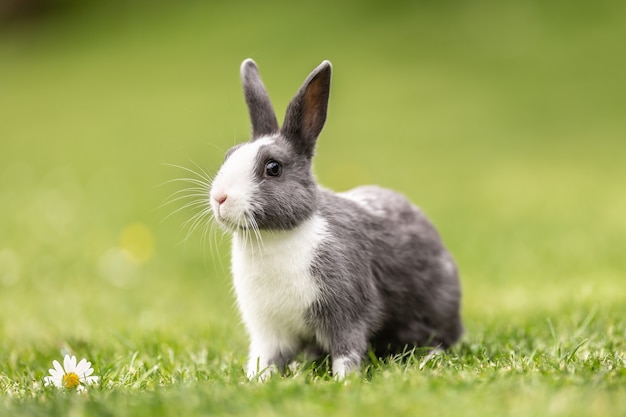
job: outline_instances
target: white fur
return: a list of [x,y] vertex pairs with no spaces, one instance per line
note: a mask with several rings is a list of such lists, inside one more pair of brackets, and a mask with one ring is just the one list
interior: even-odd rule
[[425,356],[419,366],[419,370],[423,370],[423,369],[428,363],[430,361],[434,358],[440,355],[444,352],[443,350],[439,348],[435,348]]
[[309,271],[317,248],[327,235],[327,223],[322,217],[315,215],[295,229],[284,231],[260,231],[258,236],[240,231],[234,233],[232,249],[232,269],[239,308],[251,339],[249,360],[247,370],[250,378],[267,368],[270,360],[280,353],[290,354],[299,348],[303,339],[310,339],[314,337],[313,331],[305,321],[305,312],[319,296],[319,287]]
[[[230,226],[244,225],[248,226],[245,214],[251,207],[257,185],[253,171],[256,164],[254,160],[261,146],[272,143],[275,139],[271,137],[262,137],[253,142],[247,143],[236,149],[224,163],[213,182],[210,194],[210,202],[217,220]],[[222,196],[227,196],[226,200],[220,205],[216,200]]]
[[346,356],[341,356],[337,358],[333,358],[332,363],[332,373],[335,379],[339,380],[343,380],[349,373],[354,372],[356,368],[355,363],[359,363],[360,359],[358,355],[350,355],[354,357]]
[[370,213],[376,216],[385,216],[386,214],[384,211],[375,207],[371,203],[371,196],[366,195],[365,196],[361,190],[351,190],[335,194],[354,202],[358,204],[365,209]]

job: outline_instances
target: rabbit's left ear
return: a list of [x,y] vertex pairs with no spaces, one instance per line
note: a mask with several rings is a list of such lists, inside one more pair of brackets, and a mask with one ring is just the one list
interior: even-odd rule
[[313,156],[316,141],[324,125],[326,118],[330,89],[331,73],[332,67],[330,61],[323,61],[307,78],[288,106],[282,130],[283,134],[294,146],[300,152],[309,157]]
[[252,128],[252,140],[265,135],[276,134],[279,130],[278,124],[273,107],[266,89],[261,79],[257,65],[252,59],[246,59],[241,65],[241,78],[246,102],[248,107]]

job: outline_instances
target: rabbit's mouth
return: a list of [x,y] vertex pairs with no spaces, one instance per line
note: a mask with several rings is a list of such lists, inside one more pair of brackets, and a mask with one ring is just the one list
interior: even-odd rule
[[224,216],[218,209],[215,216],[217,223],[230,232],[234,232],[239,230],[242,231],[257,230],[258,228],[253,220],[251,222],[250,217],[244,215],[238,218],[234,219],[228,216]]

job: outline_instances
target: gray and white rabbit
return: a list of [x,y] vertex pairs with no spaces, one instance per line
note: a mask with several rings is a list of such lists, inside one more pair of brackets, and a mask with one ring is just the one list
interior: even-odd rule
[[288,106],[282,129],[278,124],[271,102],[254,61],[248,58],[241,64],[241,77],[252,126],[252,140],[229,149],[222,166],[213,181],[209,199],[217,223],[232,233],[232,270],[238,305],[250,338],[247,373],[250,378],[265,377],[276,370],[281,371],[304,349],[331,355],[333,376],[340,379],[358,368],[370,345],[379,354],[400,352],[407,347],[421,346],[444,349],[455,343],[463,332],[460,314],[460,285],[456,266],[436,230],[422,212],[399,193],[375,186],[365,186],[341,193],[334,193],[317,185],[311,166],[317,140],[326,118],[331,76],[331,63],[325,60],[310,74]]

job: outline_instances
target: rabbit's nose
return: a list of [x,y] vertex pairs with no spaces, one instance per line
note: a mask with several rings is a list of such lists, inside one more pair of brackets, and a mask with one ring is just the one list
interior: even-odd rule
[[222,205],[227,199],[228,198],[227,194],[219,194],[213,196],[214,200],[219,204],[217,205]]

